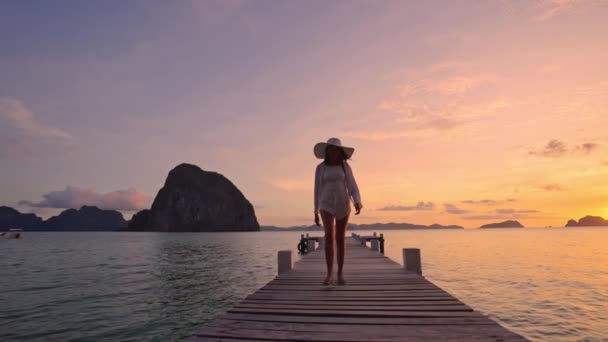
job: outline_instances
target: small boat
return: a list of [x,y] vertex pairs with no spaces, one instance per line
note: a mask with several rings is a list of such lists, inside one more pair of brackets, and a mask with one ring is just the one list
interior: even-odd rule
[[0,238],[11,239],[18,239],[23,238],[23,230],[18,228],[14,229],[10,229],[9,231],[0,233]]

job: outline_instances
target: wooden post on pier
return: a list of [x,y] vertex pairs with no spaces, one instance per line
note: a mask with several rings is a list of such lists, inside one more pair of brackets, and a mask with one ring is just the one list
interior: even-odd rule
[[403,263],[405,270],[415,272],[420,275],[422,275],[420,249],[416,248],[405,248],[401,251],[403,251]]
[[312,252],[316,250],[316,241],[313,239],[308,239],[307,242],[308,249],[308,253]]
[[372,239],[371,242],[371,250],[374,251],[379,252],[380,250],[380,243],[378,239]]
[[279,275],[285,272],[290,272],[293,268],[293,261],[292,254],[293,254],[291,250],[283,250],[278,252],[278,273]]

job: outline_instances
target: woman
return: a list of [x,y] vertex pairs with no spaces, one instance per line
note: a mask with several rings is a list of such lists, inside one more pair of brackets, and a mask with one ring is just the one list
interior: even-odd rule
[[317,143],[314,147],[314,153],[316,157],[324,161],[317,166],[315,174],[314,203],[315,224],[320,227],[319,218],[320,214],[325,230],[325,252],[327,268],[327,276],[323,283],[325,285],[333,285],[334,226],[335,219],[335,237],[337,248],[338,276],[338,284],[342,285],[346,283],[343,274],[343,268],[345,252],[345,233],[350,213],[350,198],[352,198],[356,210],[355,215],[359,214],[362,207],[360,195],[352,170],[347,162],[354,152],[354,148],[343,147],[339,138],[331,138],[325,143]]

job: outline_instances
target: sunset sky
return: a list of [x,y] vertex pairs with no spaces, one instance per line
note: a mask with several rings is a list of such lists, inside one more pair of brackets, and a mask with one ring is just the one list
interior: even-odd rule
[[395,222],[457,224],[468,227],[515,218],[528,227],[559,226],[588,214],[608,216],[608,1],[563,0],[523,1],[155,1],[9,1],[0,2],[0,203],[47,217],[67,208],[89,204],[123,211],[128,219],[134,211],[149,207],[170,169],[185,161],[227,176],[255,206],[258,219],[262,225],[307,225],[313,223],[314,144],[334,136],[356,149],[351,164],[363,197],[363,213],[351,219],[353,223]]

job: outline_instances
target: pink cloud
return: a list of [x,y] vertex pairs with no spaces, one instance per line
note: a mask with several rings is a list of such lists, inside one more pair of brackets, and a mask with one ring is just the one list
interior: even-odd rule
[[55,153],[59,150],[63,151],[74,147],[76,141],[72,135],[63,129],[46,124],[41,122],[34,114],[22,101],[13,98],[3,97],[0,96],[0,158],[17,158],[19,159],[49,155],[49,152]]
[[0,120],[14,129],[18,134],[31,137],[51,139],[66,140],[72,139],[72,136],[64,130],[43,124],[36,119],[31,111],[20,101],[12,98],[0,97]]
[[436,79],[433,77],[426,79],[421,79],[403,84],[400,88],[400,94],[402,97],[406,97],[423,93],[441,95],[462,95],[482,85],[495,81],[496,77],[482,74],[483,75],[460,75]]
[[72,186],[67,186],[65,190],[53,191],[43,195],[43,200],[39,202],[21,201],[19,205],[26,205],[37,208],[58,208],[62,209],[69,208],[79,208],[83,206],[96,206],[102,209],[125,211],[136,211],[146,209],[152,197],[134,188],[130,188],[125,190],[119,190],[102,194],[97,192],[94,188],[80,188]]
[[546,144],[543,149],[539,150],[532,150],[528,152],[528,154],[537,156],[548,157],[556,158],[574,154],[583,154],[587,155],[589,154],[599,147],[599,145],[595,143],[584,143],[576,146],[572,148],[568,148],[565,143],[557,139],[553,139]]
[[560,15],[572,13],[579,11],[587,7],[598,4],[602,4],[602,1],[592,0],[541,0],[539,3],[539,12],[534,18],[535,20],[540,21],[544,21]]
[[391,205],[376,209],[376,210],[381,211],[430,211],[434,209],[436,205],[432,202],[425,202],[421,201],[416,204],[417,205],[411,206],[395,205]]

